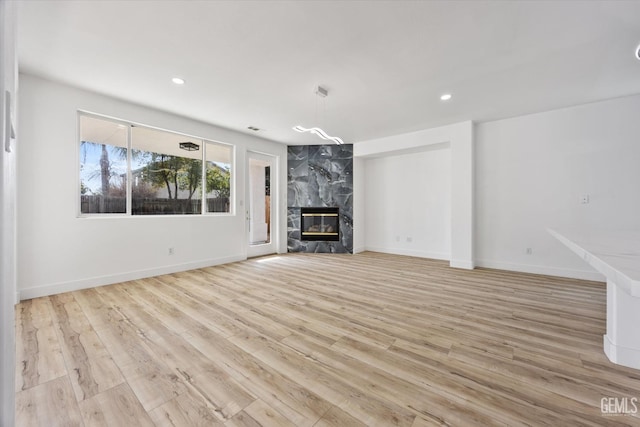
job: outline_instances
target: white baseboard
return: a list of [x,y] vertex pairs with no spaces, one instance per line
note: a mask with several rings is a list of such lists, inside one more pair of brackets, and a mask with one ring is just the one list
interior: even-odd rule
[[606,282],[604,276],[594,271],[569,269],[563,268],[536,265],[509,263],[497,261],[485,260],[476,260],[475,265],[477,267],[481,267],[504,270],[553,276],[602,282]]
[[234,262],[246,260],[245,256],[236,255],[228,257],[204,260],[186,263],[170,265],[152,269],[139,270],[111,275],[100,276],[66,282],[61,282],[35,287],[23,289],[18,292],[18,296],[19,300],[24,300],[84,289],[105,285],[123,282],[161,275],[207,267]]
[[450,267],[462,269],[472,270],[476,267],[473,261],[460,260],[451,260],[450,263]]
[[354,247],[352,253],[355,254],[363,252],[367,250],[369,250],[363,246],[361,247]]
[[399,255],[409,256],[441,260],[450,260],[450,255],[445,253],[440,253],[421,251],[410,250],[394,248],[374,247],[370,246],[366,246],[365,250],[369,251]]
[[487,260],[477,260],[473,261],[461,260],[451,260],[449,254],[435,253],[389,248],[367,246],[363,249],[370,251],[385,253],[443,260],[450,260],[451,267],[471,270],[477,267],[481,267],[518,272],[537,274],[602,282],[606,282],[604,276],[599,273],[594,271],[570,269],[537,265],[521,264]]
[[[66,282],[61,282],[35,287],[23,289],[17,292],[16,300],[23,300],[83,289],[155,276],[240,261],[245,260],[244,256],[237,255],[228,257],[171,265],[153,269],[140,270],[110,275],[93,277]],[[474,266],[521,272],[604,282],[604,278],[600,273],[588,271],[533,265],[508,263],[484,260],[477,260]],[[376,252],[443,260],[449,260],[449,255],[447,254],[378,247],[360,247],[353,250],[354,254],[367,250]],[[455,268],[474,269],[473,262],[451,260],[450,265]]]
[[624,347],[613,344],[610,340],[607,335],[603,336],[604,351],[610,361],[616,364],[636,369],[640,369],[640,350],[638,349]]

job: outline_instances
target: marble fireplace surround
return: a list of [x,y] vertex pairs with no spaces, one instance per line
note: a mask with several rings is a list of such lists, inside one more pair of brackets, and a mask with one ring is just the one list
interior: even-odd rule
[[[287,224],[288,232],[288,252],[333,253],[353,253],[353,145],[326,145],[288,146],[287,202],[288,206]],[[334,207],[339,208],[339,225],[340,235],[338,241],[309,241],[301,239],[301,207]]]

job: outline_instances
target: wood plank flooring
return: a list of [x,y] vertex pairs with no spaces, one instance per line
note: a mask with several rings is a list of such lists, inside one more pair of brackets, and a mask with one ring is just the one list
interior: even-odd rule
[[640,425],[638,415],[608,416],[601,414],[601,398],[640,398],[640,371],[611,364],[602,352],[602,336],[605,331],[605,285],[599,283],[482,269],[471,271],[450,269],[445,262],[367,252],[356,255],[286,254],[35,299],[19,303],[16,312],[17,354],[16,379],[17,426],[325,426],[536,425]]

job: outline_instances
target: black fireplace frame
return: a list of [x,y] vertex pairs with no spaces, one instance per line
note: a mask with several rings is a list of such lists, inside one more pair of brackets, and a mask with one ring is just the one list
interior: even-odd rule
[[[300,225],[301,241],[340,241],[340,219],[339,208],[335,207],[302,207],[300,213]],[[335,232],[328,233],[326,232],[304,232],[304,218],[309,215],[313,216],[322,217],[330,216],[331,217],[336,217],[335,224],[336,228]]]

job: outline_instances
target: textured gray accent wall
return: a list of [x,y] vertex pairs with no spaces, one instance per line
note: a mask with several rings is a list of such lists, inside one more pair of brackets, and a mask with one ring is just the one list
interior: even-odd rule
[[[342,145],[288,146],[288,252],[333,253],[353,253],[353,144]],[[340,241],[334,242],[312,241],[302,241],[300,231],[300,207],[338,207],[340,211]]]

